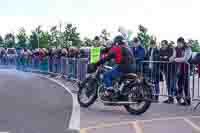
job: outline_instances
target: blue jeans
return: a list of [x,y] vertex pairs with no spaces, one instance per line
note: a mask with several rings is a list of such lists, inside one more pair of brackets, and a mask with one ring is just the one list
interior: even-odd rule
[[159,81],[156,81],[155,84],[155,91],[156,95],[159,95],[160,93],[160,88]]
[[112,83],[113,79],[115,79],[121,76],[123,74],[119,71],[119,67],[117,67],[113,68],[113,69],[109,71],[104,74],[104,81],[103,81],[105,85],[106,88],[111,87],[112,87]]
[[168,91],[168,95],[172,96],[176,96],[177,92],[176,84],[177,80],[177,77],[175,71],[174,73],[170,72],[169,73],[165,73],[167,86]]

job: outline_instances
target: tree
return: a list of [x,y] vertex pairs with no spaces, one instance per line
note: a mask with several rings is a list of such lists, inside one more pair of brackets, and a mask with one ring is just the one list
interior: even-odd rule
[[26,48],[27,46],[27,38],[29,37],[27,37],[25,29],[22,27],[21,29],[20,27],[19,33],[17,35],[17,41],[18,39],[17,47],[19,47]]
[[190,39],[189,42],[191,45],[192,51],[195,52],[200,52],[200,44],[198,40],[196,40]]
[[109,40],[110,36],[111,33],[109,32],[105,29],[103,29],[100,36],[100,40],[94,40],[94,46],[99,47],[105,44],[107,44],[105,43]]
[[32,31],[32,33],[29,38],[29,46],[27,46],[34,49],[39,47],[40,43],[40,33],[42,32],[41,27],[41,25],[39,25],[39,26],[35,28],[36,29]]
[[16,47],[15,46],[15,36],[11,33],[9,33],[5,35],[5,40],[4,38],[5,42],[5,47],[10,48]]
[[34,48],[32,49],[38,48],[38,40],[37,33],[34,31],[32,31],[32,33],[29,38],[29,48]]
[[143,45],[146,49],[149,47],[150,43],[153,38],[153,36],[152,36],[147,33],[148,29],[145,27],[141,25],[139,25],[138,30],[139,28],[138,36],[141,40]]
[[79,33],[77,31],[77,27],[73,27],[73,25],[71,24],[67,24],[65,28],[65,30],[63,34],[64,41],[63,46],[64,47],[68,47],[72,46],[76,47],[80,47],[81,43],[80,36],[79,38]]
[[49,36],[50,34],[49,39],[49,46],[54,47],[58,48],[57,47],[59,46],[60,42],[59,38],[60,40],[61,38],[60,39],[58,35],[59,35],[58,29],[57,31],[57,26],[53,26],[50,30],[50,32]]
[[94,44],[93,40],[89,39],[91,38],[85,37],[83,43],[82,47],[83,46],[90,47],[94,45]]
[[41,28],[43,27],[40,25],[39,24],[37,28],[36,26],[35,32],[39,34],[42,32]]
[[0,46],[3,47],[4,47],[4,41],[2,36],[0,34]]
[[39,40],[40,38],[39,43],[40,43],[39,47],[42,48],[48,48],[49,46],[49,40],[50,36],[49,32],[45,31],[47,32],[43,32],[43,30],[40,34],[40,37]]
[[33,48],[34,49],[39,47],[40,48],[48,48],[49,46],[50,35],[49,32],[45,31],[47,32],[42,31],[40,24],[35,30],[33,30],[31,35],[29,39],[29,47]]
[[110,39],[107,39],[110,37],[110,33],[105,29],[103,29],[100,36],[102,39],[106,41]]
[[133,31],[132,30],[128,30],[128,34],[127,32],[128,36],[127,38],[128,40],[129,42],[133,33]]

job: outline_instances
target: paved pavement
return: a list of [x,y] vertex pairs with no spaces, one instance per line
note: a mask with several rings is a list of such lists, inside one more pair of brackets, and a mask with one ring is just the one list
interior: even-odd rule
[[[113,107],[105,106],[101,103],[97,102],[89,108],[81,108],[80,112],[81,120],[81,133],[113,133],[111,132],[120,133],[162,133],[178,133],[176,132],[185,133],[196,133],[200,132],[200,110],[192,111],[196,103],[194,102],[192,106],[185,107],[175,104],[171,105],[160,103],[153,103],[149,110],[142,115],[138,116],[131,115],[122,107],[116,107],[118,106]],[[63,82],[72,90],[74,90],[74,88],[71,84]],[[160,97],[161,101],[165,99],[165,97]]]
[[179,132],[184,133],[196,133],[200,131],[200,114],[197,110],[197,112],[193,112],[191,107],[182,107],[175,105],[157,104],[153,104],[149,110],[147,112],[140,116],[132,116],[126,112],[123,108],[124,107],[106,107],[99,103],[96,103],[96,104],[92,106],[88,109],[81,109],[81,132],[84,133],[91,133],[110,132],[121,133],[119,132],[134,133],[169,133],[167,132],[175,133]]
[[62,87],[45,78],[39,77],[33,74],[20,72],[13,70],[0,70],[0,133],[4,131],[12,133],[64,133],[64,130],[68,128],[70,120],[72,113],[72,107],[73,105],[72,96]]

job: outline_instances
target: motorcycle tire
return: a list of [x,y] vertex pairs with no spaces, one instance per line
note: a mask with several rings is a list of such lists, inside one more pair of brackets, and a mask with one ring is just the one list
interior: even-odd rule
[[[79,88],[77,96],[78,102],[82,108],[83,107],[86,108],[90,106],[95,102],[98,97],[97,94],[97,90],[95,90],[99,87],[98,86],[96,79],[91,77],[89,77],[85,79],[79,86]],[[92,91],[96,94],[92,94],[95,95],[87,102],[86,103],[82,101],[81,96],[82,92],[85,88],[83,87],[85,87],[87,83],[92,83],[90,82],[94,82],[95,86],[91,89],[94,89]]]
[[[124,105],[124,107],[127,111],[128,112],[132,115],[140,115],[144,113],[148,110],[151,105],[152,93],[151,88],[147,86],[143,86],[144,91],[146,91],[147,95],[146,95],[149,100],[143,100],[137,101],[140,103],[138,104],[143,103],[142,107],[138,109],[132,107],[133,104],[128,104]],[[133,103],[136,104],[138,103]]]

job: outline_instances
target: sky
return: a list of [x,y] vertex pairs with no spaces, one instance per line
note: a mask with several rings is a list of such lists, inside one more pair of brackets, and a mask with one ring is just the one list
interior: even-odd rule
[[166,39],[176,41],[177,38],[181,36],[185,37],[187,39],[193,38],[194,39],[200,39],[200,21],[199,17],[200,9],[200,0],[122,0],[54,0],[31,0],[33,1],[25,0],[0,0],[0,34],[4,35],[5,33],[9,32],[16,33],[20,27],[24,27],[28,33],[38,25],[42,25],[44,30],[48,29],[53,25],[59,24],[60,21],[67,23],[67,22],[75,24],[78,28],[78,30],[81,34],[81,37],[87,36],[92,38],[96,35],[99,35],[102,29],[105,28],[109,31],[115,35],[118,27],[122,25],[127,29],[131,29],[135,35],[138,30],[137,25],[142,24],[148,28],[150,33],[155,35],[158,40]]

